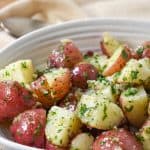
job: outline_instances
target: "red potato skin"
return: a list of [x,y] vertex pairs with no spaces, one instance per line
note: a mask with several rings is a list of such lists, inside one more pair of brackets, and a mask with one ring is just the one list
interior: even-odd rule
[[51,142],[46,141],[46,150],[67,150],[65,148],[61,148],[50,143]]
[[93,145],[93,150],[114,150],[118,148],[118,149],[127,150],[143,150],[142,146],[130,132],[124,129],[120,129],[116,130],[112,130],[104,132],[96,139]]
[[14,81],[3,81],[1,82],[0,83],[0,122],[3,121],[10,120],[8,119],[13,119],[15,116],[24,111],[31,108],[31,107],[35,105],[35,100],[32,95],[31,92],[26,89],[19,84],[18,82]]
[[120,55],[112,65],[112,66],[108,68],[105,70],[104,69],[103,75],[106,76],[110,76],[116,72],[118,72],[124,67],[127,62],[131,57],[131,53],[130,49],[126,46],[125,45],[125,50],[124,48],[126,55],[127,53],[127,58],[123,58],[122,53]]
[[96,68],[91,64],[87,63],[80,63],[76,65],[72,71],[72,82],[74,86],[84,89],[86,89],[88,85],[87,84],[87,80],[96,80],[97,76],[98,76],[98,72]]
[[[33,92],[38,98],[37,100],[42,103],[42,104],[45,108],[49,108],[51,106],[56,102],[60,100],[69,92],[71,85],[71,74],[69,70],[67,70],[65,74],[57,78],[57,79],[55,78],[51,86],[50,87],[45,76],[42,76],[35,81],[31,83],[31,89]],[[45,95],[43,91],[48,91],[48,94]],[[51,92],[52,92],[55,91],[55,93],[52,97]]]
[[142,58],[146,58],[144,57],[150,58],[150,48],[148,48],[144,50],[142,54]]
[[28,110],[20,114],[14,119],[12,124],[10,128],[10,131],[15,141],[21,144],[22,144],[26,145],[40,148],[44,148],[45,142],[45,135],[44,135],[46,120],[46,111],[43,109],[31,109],[33,110]]
[[67,96],[67,97],[60,101],[59,106],[67,109],[68,110],[75,111],[78,101],[74,93],[69,93]]
[[113,53],[108,51],[106,47],[105,46],[104,42],[102,40],[100,43],[100,47],[103,53],[104,54],[109,57],[111,57]]
[[63,44],[59,46],[58,50],[51,51],[53,52],[49,55],[48,59],[47,64],[49,68],[55,67],[57,68],[61,67],[68,68],[73,68],[75,65],[76,64],[82,61],[83,57],[80,51],[75,45],[73,42],[66,42],[63,46]]

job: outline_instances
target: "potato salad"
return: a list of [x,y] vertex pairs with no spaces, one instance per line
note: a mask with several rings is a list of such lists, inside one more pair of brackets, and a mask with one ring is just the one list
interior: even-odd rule
[[68,39],[61,40],[59,45],[54,49],[49,51],[48,57],[46,61],[47,67],[37,71],[30,59],[19,60],[8,65],[0,70],[0,124],[9,123],[9,130],[13,140],[18,143],[29,146],[49,150],[150,150],[150,41],[143,42],[136,48],[132,48],[126,43],[120,41],[108,33],[104,33],[100,42],[100,47],[98,51],[90,50],[85,53],[81,53],[80,49],[72,40]]

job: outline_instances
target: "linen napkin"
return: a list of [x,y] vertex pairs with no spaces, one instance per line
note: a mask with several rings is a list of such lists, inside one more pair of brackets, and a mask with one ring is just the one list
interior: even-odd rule
[[[114,18],[128,18],[141,19],[148,20],[150,17],[150,4],[149,6],[150,1],[148,0],[115,0],[1,0],[0,3],[0,7],[10,2],[14,2],[1,9],[0,10],[0,19],[1,19],[14,16],[20,16],[29,17],[46,21],[50,24],[54,24],[59,23],[70,20],[77,19],[83,19],[91,17],[101,17],[105,18],[109,17]],[[0,48],[4,46],[8,43],[14,40],[14,38],[9,36],[9,35],[4,32],[0,32]]]

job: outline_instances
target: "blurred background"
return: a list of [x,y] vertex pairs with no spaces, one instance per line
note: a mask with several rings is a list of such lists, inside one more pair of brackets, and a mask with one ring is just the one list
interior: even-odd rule
[[[0,31],[0,48],[1,48],[23,35],[31,31],[44,26],[48,25],[61,23],[67,21],[81,19],[85,19],[97,17],[106,18],[111,18],[118,19],[123,18],[132,19],[145,20],[149,20],[150,16],[150,9],[149,0],[92,0],[0,0],[0,20],[1,24]],[[28,18],[25,20],[23,19]]]

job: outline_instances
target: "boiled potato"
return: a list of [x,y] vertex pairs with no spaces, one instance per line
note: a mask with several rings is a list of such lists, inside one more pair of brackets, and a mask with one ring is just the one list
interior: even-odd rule
[[105,76],[110,76],[116,72],[120,71],[125,65],[126,63],[130,58],[130,50],[125,46],[119,46],[111,57],[108,61],[108,64],[106,68],[104,69],[103,74]]
[[92,145],[94,141],[94,137],[88,133],[82,133],[78,135],[72,140],[70,150],[92,150]]
[[32,61],[30,60],[21,60],[17,61],[13,63],[10,64],[0,71],[0,81],[9,80],[18,81],[20,83],[24,84],[28,84],[32,82],[33,80],[33,68]]
[[81,122],[80,121],[77,117],[74,112],[67,110],[67,109],[56,106],[52,106],[48,113],[46,127],[45,131],[46,137],[46,139],[52,143],[53,144],[62,147],[67,147],[72,137],[76,135],[79,131],[81,126]]
[[39,101],[43,104],[44,107],[48,108],[56,102],[63,98],[69,91],[69,90],[71,86],[71,74],[69,70],[65,68],[57,68],[59,69],[54,69],[48,70],[50,71],[46,73],[31,84],[31,88],[33,92],[37,97]]
[[106,99],[113,102],[116,102],[117,99],[119,94],[119,89],[117,89],[116,85],[114,85],[106,79],[104,78],[100,78],[102,79],[98,78],[100,79],[96,81],[97,80],[93,81],[95,80],[88,81],[88,85],[89,89],[91,89],[95,91],[99,96],[100,97],[103,99]]
[[101,42],[100,43],[101,48],[103,53],[108,56],[110,56],[108,57],[112,56],[115,51],[115,50],[122,44],[108,33],[106,32],[103,34],[103,38]]
[[141,87],[130,87],[126,90],[123,92],[122,93],[120,97],[120,103],[124,112],[124,113],[128,120],[131,124],[137,127],[140,127],[143,123],[147,117],[148,100],[148,97],[143,87],[144,86],[139,86]]
[[61,42],[58,48],[56,49],[58,50],[52,50],[52,51],[48,58],[47,63],[48,67],[51,68],[61,68],[59,67],[68,68],[72,68],[78,63],[82,61],[83,57],[81,52],[78,47],[74,44],[74,42],[68,39],[63,39],[65,40],[61,40]]
[[124,117],[123,113],[119,106],[113,103],[108,100],[106,100],[103,98],[98,96],[98,95],[90,93],[91,94],[83,94],[81,98],[79,103],[78,103],[76,111],[79,118],[80,118],[81,122],[91,127],[104,130],[113,128],[114,126],[118,126],[123,119]]
[[118,78],[118,82],[121,83],[127,83],[136,84],[140,84],[144,82],[148,82],[147,81],[150,77],[150,59],[148,58],[144,58],[139,60],[131,59],[123,69],[121,72],[120,76]]
[[102,73],[105,68],[106,68],[108,61],[108,60],[107,56],[103,55],[101,55],[95,52],[93,55],[94,56],[89,56],[85,55],[84,58],[85,61],[91,64],[96,67],[100,74],[101,73]]
[[150,150],[150,118],[146,120],[146,121],[140,130],[140,133],[138,135],[139,140],[142,142],[144,150]]

